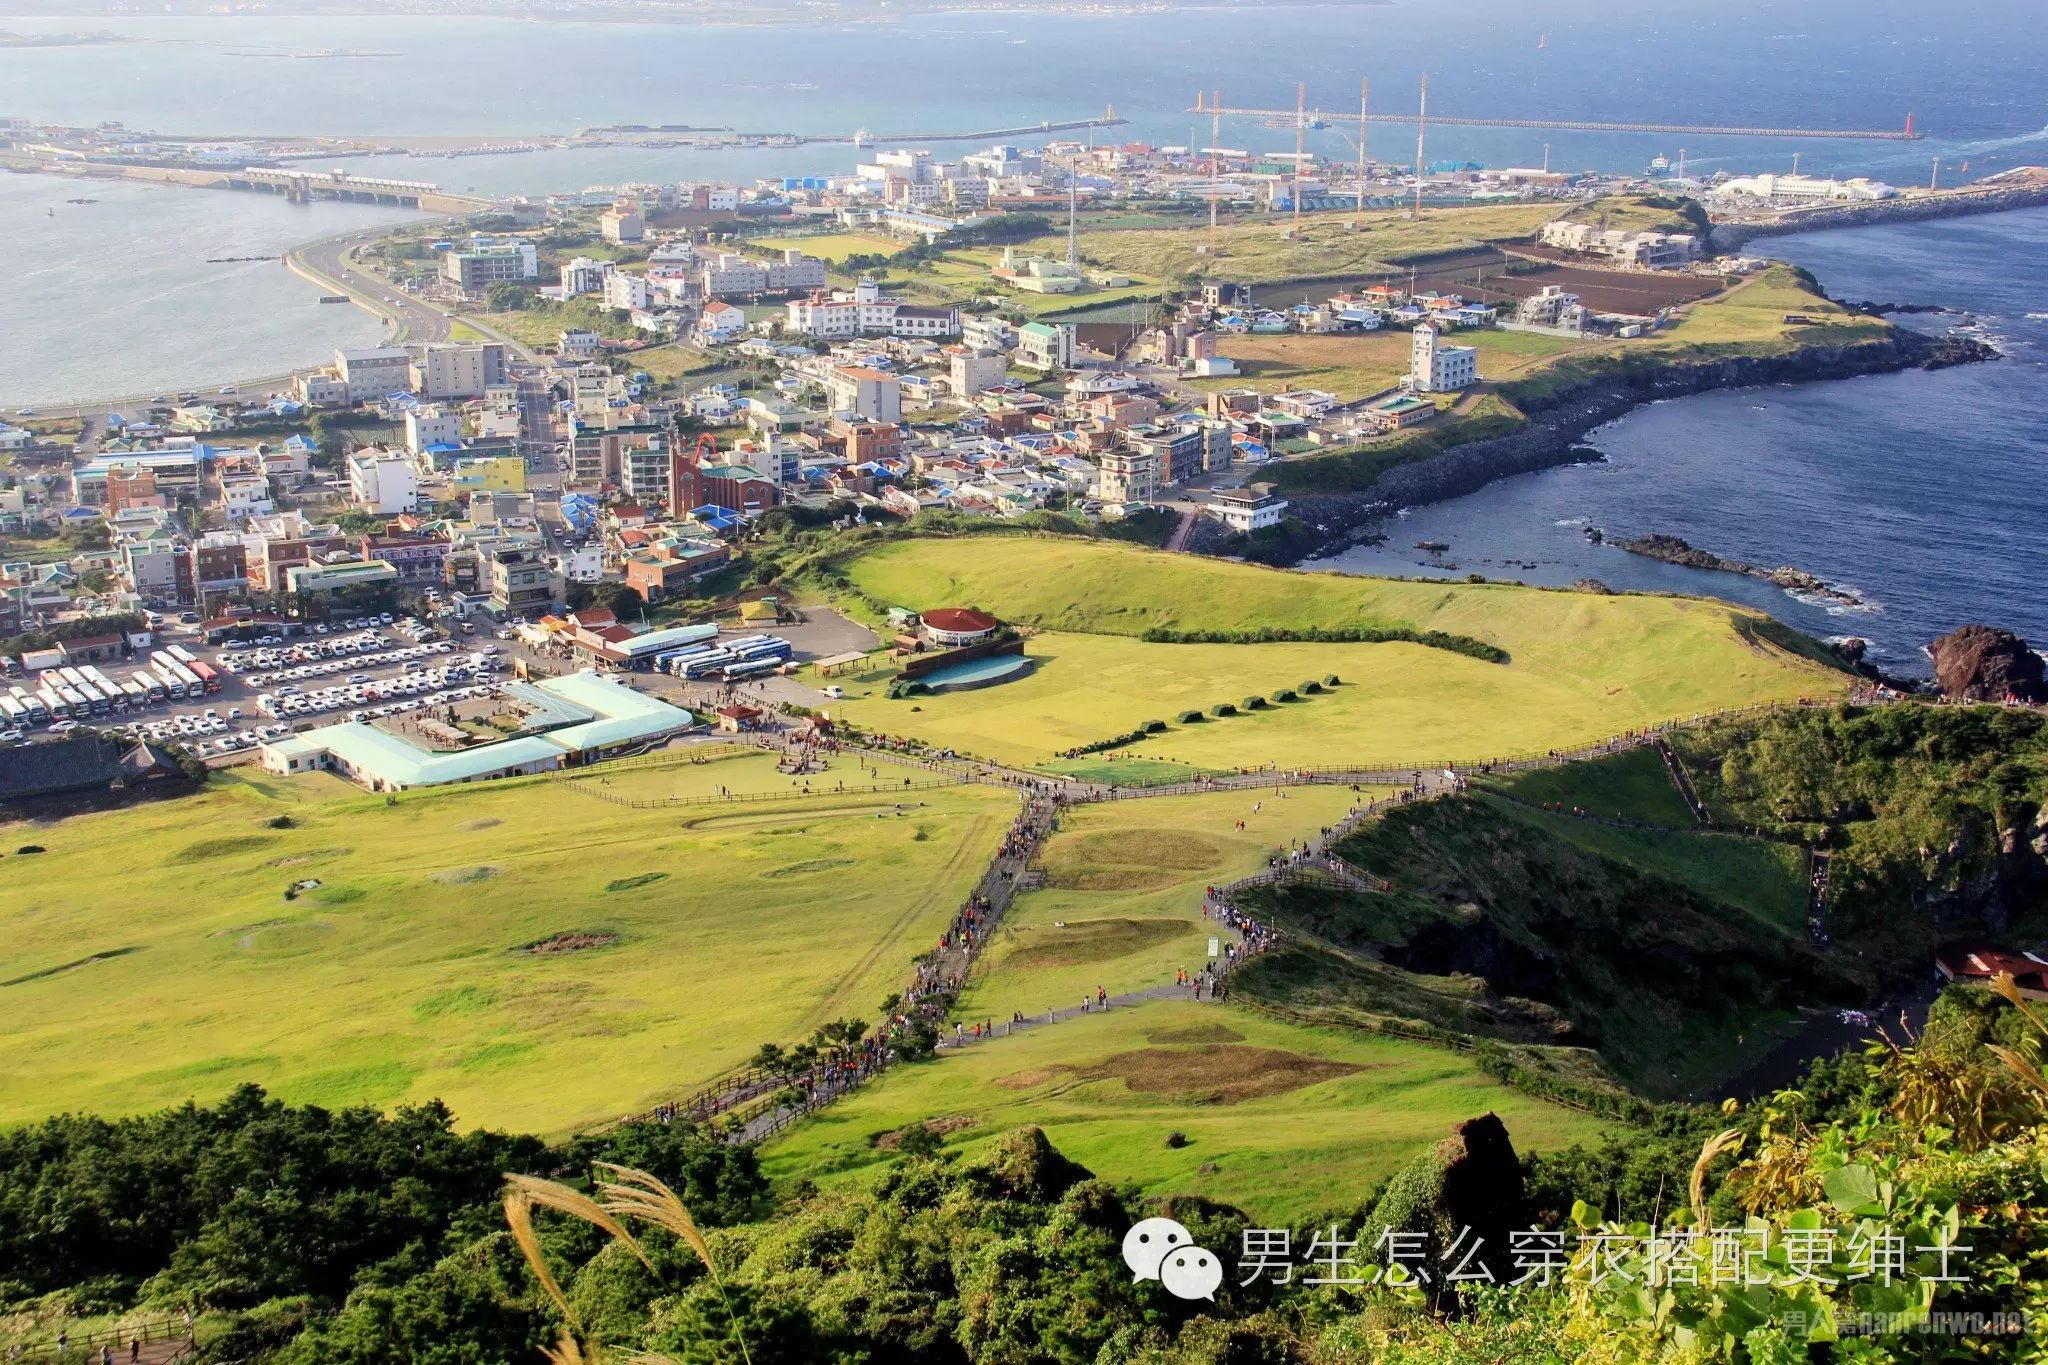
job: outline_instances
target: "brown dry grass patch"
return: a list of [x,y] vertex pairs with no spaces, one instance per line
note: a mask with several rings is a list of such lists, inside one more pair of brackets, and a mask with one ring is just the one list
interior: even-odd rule
[[1022,1070],[994,1079],[993,1084],[1009,1090],[1020,1091],[1034,1089],[1056,1079],[1067,1068],[1055,1067],[1038,1067]]
[[1147,1034],[1148,1041],[1159,1044],[1198,1044],[1243,1042],[1245,1036],[1223,1024],[1201,1024],[1178,1028],[1162,1029]]
[[[975,1117],[964,1115],[955,1115],[923,1121],[923,1126],[929,1131],[941,1137],[975,1126],[980,1122]],[[879,1134],[874,1140],[875,1148],[887,1151],[896,1150],[900,1145],[906,1128]]]
[[1216,1044],[1189,1048],[1144,1048],[1117,1054],[1075,1074],[1090,1080],[1120,1080],[1133,1092],[1175,1096],[1187,1103],[1231,1104],[1288,1093],[1366,1069],[1354,1064],[1267,1048]]
[[1182,936],[1190,930],[1187,921],[1162,918],[1110,918],[1070,922],[1064,927],[1044,926],[1018,932],[1022,941],[1009,960],[1012,966],[1033,968],[1071,966],[1112,960]]

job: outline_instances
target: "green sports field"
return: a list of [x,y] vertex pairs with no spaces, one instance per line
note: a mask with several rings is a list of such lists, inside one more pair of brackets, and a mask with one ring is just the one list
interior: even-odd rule
[[[777,1137],[764,1152],[767,1169],[776,1179],[852,1179],[893,1159],[886,1142],[909,1122],[936,1121],[950,1147],[975,1147],[1020,1124],[1042,1125],[1056,1147],[1107,1180],[1136,1183],[1146,1194],[1192,1194],[1228,1203],[1271,1222],[1350,1205],[1459,1121],[1493,1111],[1505,1120],[1519,1151],[1559,1147],[1598,1136],[1599,1121],[1507,1088],[1483,1076],[1463,1054],[1431,1045],[1277,1021],[1233,1007],[1160,1000],[1079,1018],[972,1046],[932,1062],[898,1068]],[[1182,1134],[1186,1145],[1168,1147],[1170,1133]]]
[[[1114,737],[1156,718],[1170,728],[1131,748],[1141,756],[1203,768],[1474,761],[1591,742],[1631,728],[1720,708],[1843,693],[1847,675],[1770,641],[1761,614],[1704,599],[1586,594],[1503,585],[1408,581],[1290,572],[1066,538],[986,537],[894,542],[851,561],[846,572],[871,600],[919,609],[970,604],[1043,631],[1026,644],[1035,671],[1001,687],[900,701],[873,696],[843,704],[847,718],[881,732],[912,735],[1021,765],[1049,761],[1066,748]],[[1412,643],[1151,644],[1135,638],[1149,628],[1241,630],[1378,626],[1441,631],[1478,639],[1508,652],[1506,665]],[[1180,725],[1176,716],[1331,675],[1343,682],[1329,693],[1230,718]]]
[[[538,778],[405,794],[388,801],[326,777],[222,776],[194,797],[0,830],[0,1123],[76,1108],[117,1115],[218,1095],[247,1080],[290,1100],[335,1105],[445,1099],[463,1123],[554,1133],[644,1106],[728,1068],[766,1041],[790,1042],[830,1019],[872,1016],[975,883],[1015,810],[1014,797],[987,787],[670,807],[663,791],[778,789],[773,759],[765,755],[561,783]],[[600,798],[605,793],[661,802],[643,811]]]
[[1232,881],[1264,868],[1269,856],[1339,820],[1354,805],[1381,793],[1333,787],[1297,787],[1140,799],[1079,807],[1065,814],[1041,856],[1046,885],[1020,894],[979,964],[959,1007],[963,1018],[1005,1019],[1020,1009],[1028,1015],[1069,1008],[1098,986],[1113,995],[1170,984],[1176,968],[1200,969],[1216,926],[1202,914],[1204,887]]

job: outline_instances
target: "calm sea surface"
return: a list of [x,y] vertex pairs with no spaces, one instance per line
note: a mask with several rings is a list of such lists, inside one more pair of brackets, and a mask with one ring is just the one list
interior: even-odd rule
[[[1892,227],[1819,232],[1761,242],[1760,248],[1808,266],[1838,297],[1949,304],[1970,310],[2008,355],[1991,363],[1796,386],[1724,391],[1651,404],[1597,431],[1588,440],[1607,460],[1507,480],[1456,501],[1417,509],[1389,524],[1386,545],[1345,552],[1318,565],[1364,572],[1443,576],[1471,573],[1554,585],[1592,576],[1613,587],[1709,594],[1757,605],[1817,636],[1865,636],[1882,662],[1901,671],[1926,672],[1923,645],[1960,624],[1979,622],[2014,628],[2041,648],[2048,635],[2048,369],[2048,208]],[[1588,524],[1614,535],[1672,533],[1729,558],[1767,566],[1794,564],[1865,598],[1861,610],[1800,600],[1761,580],[1674,567],[1586,541]],[[1440,560],[1413,547],[1418,540],[1448,544]],[[1917,326],[1945,325],[1925,317],[1905,317]]]

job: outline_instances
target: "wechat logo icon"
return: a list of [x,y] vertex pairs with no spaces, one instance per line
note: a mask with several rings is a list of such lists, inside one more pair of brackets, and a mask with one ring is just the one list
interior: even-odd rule
[[1135,1224],[1125,1236],[1121,1254],[1137,1280],[1156,1279],[1176,1296],[1185,1299],[1212,1299],[1223,1278],[1220,1260],[1211,1252],[1194,1245],[1186,1227],[1169,1218],[1150,1218]]

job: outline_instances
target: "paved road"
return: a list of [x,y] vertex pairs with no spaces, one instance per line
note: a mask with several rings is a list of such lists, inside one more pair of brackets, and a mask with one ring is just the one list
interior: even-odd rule
[[324,239],[289,251],[286,258],[340,292],[347,292],[370,311],[385,319],[392,330],[391,339],[422,343],[448,340],[454,324],[449,315],[401,291],[389,282],[353,265],[353,251],[359,246],[384,234],[373,230]]

